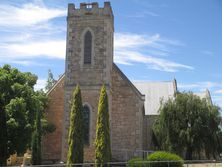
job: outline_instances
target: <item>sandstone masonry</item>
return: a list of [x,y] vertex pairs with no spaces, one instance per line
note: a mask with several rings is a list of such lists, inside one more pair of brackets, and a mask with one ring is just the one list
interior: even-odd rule
[[[99,95],[102,84],[106,85],[109,102],[110,122],[112,154],[112,158],[117,161],[127,160],[124,150],[129,150],[133,151],[138,150],[144,150],[144,125],[146,121],[144,115],[144,97],[121,71],[113,62],[113,36],[114,28],[113,21],[114,19],[111,6],[109,2],[105,2],[103,8],[99,8],[98,3],[93,3],[89,4],[83,3],[80,4],[80,9],[75,8],[74,4],[68,4],[67,29],[66,57],[65,74],[57,83],[51,91],[49,91],[50,102],[49,107],[47,110],[47,117],[49,121],[55,124],[57,128],[55,132],[46,136],[43,140],[43,159],[52,159],[66,161],[68,146],[67,140],[68,136],[70,108],[69,103],[73,90],[78,83],[81,89],[83,105],[87,105],[90,109],[90,115],[89,122],[90,126],[89,131],[89,145],[85,146],[84,151],[84,160],[87,162],[93,162],[95,158],[94,149],[95,151],[94,145],[96,130],[96,123]],[[86,32],[90,32],[92,35],[91,63],[85,64],[84,61],[84,37]]]

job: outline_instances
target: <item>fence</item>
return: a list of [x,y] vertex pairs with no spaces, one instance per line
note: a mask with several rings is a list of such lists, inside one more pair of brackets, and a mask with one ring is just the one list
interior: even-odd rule
[[[147,167],[151,167],[153,163],[154,164],[158,164],[165,163],[164,167],[171,167],[172,162],[173,163],[177,163],[180,161],[147,161],[143,162],[138,162],[137,164],[129,165],[128,166],[127,162],[112,162],[105,164],[103,164],[104,167],[108,166],[113,167]],[[218,161],[200,160],[193,160],[191,161],[184,161],[184,167],[222,167],[222,161]],[[46,165],[32,165],[32,167],[66,167],[66,164],[62,163],[58,163],[60,164]],[[95,163],[83,163],[81,164],[75,164],[68,166],[71,167],[94,167],[95,165]],[[20,167],[18,166],[13,166],[16,167]],[[12,165],[11,167],[13,167]]]
[[154,152],[154,151],[138,150],[122,149],[112,149],[112,159],[117,160],[117,161],[120,160],[127,161],[135,157],[139,157],[143,159],[147,159],[145,158],[150,154]]

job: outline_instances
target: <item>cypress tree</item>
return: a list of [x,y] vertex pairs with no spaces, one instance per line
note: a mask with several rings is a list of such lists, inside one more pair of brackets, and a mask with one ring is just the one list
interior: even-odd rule
[[36,131],[34,131],[32,137],[32,155],[31,164],[33,165],[37,165],[38,163],[38,155],[37,157],[38,153],[38,136]]
[[69,146],[68,150],[67,161],[67,166],[70,166],[75,163],[83,163],[83,149],[84,145],[83,126],[83,109],[81,95],[81,91],[79,85],[77,85],[73,93],[73,95],[71,103],[70,122],[69,132],[68,141]]
[[109,166],[104,164],[110,162],[111,158],[111,154],[110,135],[109,117],[108,104],[108,97],[106,91],[105,85],[103,85],[101,89],[99,102],[98,109],[97,118],[96,131],[95,150],[95,154],[96,158],[95,162],[97,167],[98,167]]
[[41,115],[39,111],[36,113],[36,117],[35,130],[33,133],[32,140],[32,165],[40,165],[41,163]]
[[[6,126],[7,128],[6,123],[6,114],[2,106],[1,107],[1,102],[0,105],[0,131],[1,129],[0,136],[0,166],[6,166],[7,156],[7,131]],[[1,97],[1,93],[0,95]]]

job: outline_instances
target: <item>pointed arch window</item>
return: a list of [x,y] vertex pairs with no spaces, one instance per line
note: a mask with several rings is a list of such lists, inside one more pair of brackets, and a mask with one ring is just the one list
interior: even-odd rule
[[89,145],[89,135],[90,131],[89,133],[90,125],[90,110],[88,106],[86,105],[84,105],[83,108],[83,114],[84,128],[84,144]]
[[88,31],[85,33],[84,40],[84,64],[91,64],[92,54],[92,35],[90,31]]

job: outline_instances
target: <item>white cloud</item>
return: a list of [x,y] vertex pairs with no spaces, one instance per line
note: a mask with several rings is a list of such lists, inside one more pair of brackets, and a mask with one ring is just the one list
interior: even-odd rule
[[178,85],[178,88],[188,89],[197,88],[199,87],[199,84],[193,83],[183,84],[185,83],[178,83],[177,87]]
[[[188,69],[192,71],[193,67],[174,62],[169,60],[156,57],[155,54],[158,54],[160,52],[167,55],[166,51],[162,51],[155,48],[158,45],[162,45],[160,48],[166,47],[165,44],[167,40],[161,39],[159,33],[149,37],[141,35],[134,35],[117,33],[115,36],[115,40],[114,44],[115,52],[114,61],[119,64],[132,65],[135,63],[142,63],[148,66],[148,68],[158,70],[170,72],[175,72],[181,69]],[[27,65],[30,59],[38,57],[54,58],[61,59],[65,59],[65,50],[66,46],[65,44],[65,40],[51,40],[41,41],[39,38],[39,41],[35,42],[34,41],[26,40],[26,43],[17,42],[9,43],[6,45],[0,45],[0,58],[5,59],[6,54],[8,60],[16,62],[20,64]],[[152,53],[155,56],[148,55],[141,52],[141,47],[146,47],[153,48]],[[177,42],[170,42],[171,45],[175,43]],[[26,61],[17,61],[20,60],[25,60]]]
[[33,42],[9,44],[0,46],[1,51],[0,52],[0,57],[3,58],[5,57],[4,54],[8,56],[6,57],[12,59],[10,60],[27,59],[31,59],[36,57],[40,57],[44,56],[48,58],[55,58],[64,59],[65,57],[65,41],[61,40],[57,40],[53,41],[45,41]]
[[123,16],[130,18],[141,18],[149,16],[156,17],[158,17],[160,15],[156,13],[151,11],[141,11],[137,13],[132,14],[134,15],[130,14],[124,14]]
[[120,64],[131,65],[134,63],[141,63],[145,64],[150,68],[156,70],[164,71],[169,72],[175,72],[182,68],[193,70],[193,67],[177,63],[164,59],[154,57],[150,56],[144,55],[142,53],[131,51],[124,50],[118,51],[119,50],[115,51],[115,55],[114,60],[115,62]]
[[118,49],[123,48],[141,47],[143,46],[150,45],[157,41],[160,37],[159,33],[152,36],[147,37],[142,35],[126,33],[116,33],[115,35],[114,48]]
[[35,65],[37,64],[31,61],[23,60],[11,60],[13,61],[9,61],[13,64],[18,64],[26,66]]
[[160,50],[167,50],[168,46],[182,46],[186,45],[184,44],[180,41],[176,40],[168,39],[161,37],[160,34],[148,35],[141,34],[125,33],[115,33],[114,40],[115,38],[114,46],[118,48],[122,48],[122,47],[126,48],[139,47],[147,47],[156,48]]
[[210,90],[211,95],[213,103],[214,103],[222,107],[222,84],[218,82],[206,81],[202,82],[188,83],[178,83],[178,87],[180,90],[181,91],[185,90],[188,91],[192,91],[196,93],[204,92],[206,89]]
[[[0,26],[6,26],[13,29],[24,27],[26,30],[28,26],[28,33],[24,30],[19,34],[8,36],[1,40],[0,47],[0,58],[16,63],[26,65],[34,63],[30,61],[33,58],[48,58],[65,59],[65,40],[61,40],[61,37],[54,37],[52,41],[52,35],[42,35],[42,33],[50,33],[52,28],[61,27],[61,25],[48,26],[49,22],[54,18],[61,17],[66,15],[66,10],[57,8],[50,8],[45,6],[44,3],[30,3],[20,6],[4,5],[0,5]],[[193,70],[193,67],[172,61],[168,59],[158,58],[162,56],[168,56],[171,52],[170,46],[182,46],[181,42],[175,40],[163,38],[158,34],[150,35],[152,36],[138,34],[126,33],[116,33],[115,35],[114,50],[114,61],[120,64],[131,65],[135,63],[144,63],[148,68],[158,70],[170,72],[175,72],[181,69]]]
[[52,8],[45,6],[43,1],[39,0],[36,0],[31,3],[12,5],[6,5],[0,4],[0,31],[1,35],[0,44],[0,56],[1,62],[18,64],[27,66],[30,65],[41,65],[30,59],[37,58],[52,58],[65,59],[65,40],[62,39],[65,31],[65,25],[55,24],[52,20],[56,18],[66,16],[67,10],[63,8],[54,7]]
[[114,47],[115,51],[114,55],[114,60],[116,63],[128,65],[133,65],[133,63],[142,63],[146,65],[151,69],[169,72],[175,72],[179,70],[180,69],[187,69],[191,70],[194,69],[193,67],[172,61],[167,59],[159,58],[157,57],[164,56],[168,56],[170,52],[170,47],[168,46],[182,46],[183,44],[179,41],[161,38],[159,34],[155,34],[151,36],[135,34],[125,33],[117,33],[116,35],[115,33]]
[[222,102],[222,96],[213,96],[211,97],[215,99],[214,100],[218,102],[218,101],[221,102]]
[[212,98],[213,103],[215,103],[215,104],[220,106],[222,110],[222,96],[217,96],[213,95]]
[[200,52],[202,53],[209,56],[213,56],[214,54],[214,52],[208,50],[204,50]]
[[145,11],[144,14],[147,15],[156,17],[160,15],[154,12],[149,11]]
[[0,5],[0,26],[7,27],[16,27],[31,26],[49,21],[50,20],[57,17],[61,17],[66,15],[66,10],[62,9],[48,8],[44,6],[41,6],[31,3],[27,4],[25,4],[20,7],[9,5]]
[[45,79],[38,79],[36,85],[34,87],[35,90],[38,90],[43,89],[43,91],[46,85],[47,80]]
[[188,83],[180,83],[178,84],[178,88],[187,89],[191,89],[198,88],[200,90],[215,88],[221,86],[221,84],[217,82],[206,81],[204,82]]
[[222,94],[222,89],[218,89],[220,90],[217,90],[213,93],[218,94]]

